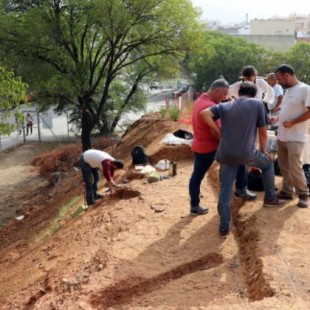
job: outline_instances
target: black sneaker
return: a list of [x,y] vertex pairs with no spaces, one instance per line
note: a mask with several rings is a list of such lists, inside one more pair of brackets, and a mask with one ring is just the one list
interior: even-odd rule
[[91,200],[93,201],[87,202],[87,205],[93,205],[97,202],[95,200]]
[[226,239],[228,235],[229,235],[231,230],[229,228],[228,230],[224,230],[223,232],[223,230],[219,230],[219,234],[221,239]]
[[256,193],[252,192],[247,189],[244,192],[240,193],[236,192],[234,193],[236,197],[238,197],[245,200],[252,200],[256,199],[257,195]]
[[190,215],[195,216],[202,215],[208,213],[209,210],[208,207],[203,208],[199,206],[198,208],[192,209],[191,208]]
[[97,194],[95,198],[95,200],[100,199],[104,197],[105,196],[101,194]]

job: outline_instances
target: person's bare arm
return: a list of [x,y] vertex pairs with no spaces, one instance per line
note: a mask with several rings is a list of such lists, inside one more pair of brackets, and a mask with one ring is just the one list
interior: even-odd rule
[[277,101],[275,106],[271,111],[271,112],[275,112],[279,110],[283,99],[283,95],[281,95],[277,97]]
[[268,153],[266,152],[267,136],[267,130],[266,126],[262,126],[264,127],[260,127],[258,128],[259,142],[259,148],[262,153]]
[[307,107],[308,110],[304,113],[295,119],[288,121],[283,122],[282,126],[283,125],[286,128],[290,128],[297,124],[308,120],[309,118],[310,120],[310,107]]
[[220,139],[221,137],[221,128],[218,126],[213,118],[214,116],[210,109],[206,109],[202,111],[201,110],[200,114],[204,121],[210,128],[211,132],[215,138]]

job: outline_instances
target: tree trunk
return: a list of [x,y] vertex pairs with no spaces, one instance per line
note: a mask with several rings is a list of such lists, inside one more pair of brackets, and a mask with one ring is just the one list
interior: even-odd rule
[[[104,120],[100,122],[100,128],[99,126],[100,130],[99,129],[100,133],[100,134],[104,135],[108,135],[112,133],[111,129],[109,125],[109,121],[108,123],[107,118],[108,117],[104,116]],[[103,118],[102,116],[101,118]]]
[[82,148],[83,152],[91,148],[91,132],[94,126],[94,121],[92,116],[88,109],[83,109],[82,114],[82,133],[81,137],[82,143]]
[[112,124],[110,129],[112,134],[113,134],[116,127],[117,126],[122,114],[118,114],[113,120]]

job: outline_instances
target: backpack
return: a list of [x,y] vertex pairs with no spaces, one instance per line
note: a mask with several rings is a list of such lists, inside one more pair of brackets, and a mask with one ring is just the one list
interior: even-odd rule
[[258,191],[264,191],[262,177],[262,172],[258,169],[253,169],[253,168],[247,173],[248,183],[248,188],[249,190]]
[[308,163],[302,165],[303,169],[307,183],[308,188],[310,188],[310,164],[306,164]]
[[193,134],[185,130],[181,129],[178,130],[173,133],[173,135],[179,138],[186,139],[193,139]]
[[278,157],[276,157],[273,162],[274,166],[274,169],[275,175],[280,176],[282,175],[280,169],[278,161]]
[[133,148],[131,152],[132,160],[132,164],[135,165],[145,165],[150,162],[149,158],[144,149],[142,146],[138,145]]

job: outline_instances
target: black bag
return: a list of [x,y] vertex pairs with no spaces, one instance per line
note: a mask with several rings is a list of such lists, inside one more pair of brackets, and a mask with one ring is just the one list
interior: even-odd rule
[[193,134],[185,130],[181,129],[178,130],[173,133],[173,135],[179,138],[186,139],[193,139]]
[[248,181],[248,188],[249,190],[258,191],[264,191],[263,183],[262,178],[262,172],[258,170],[251,170],[247,173]]
[[282,175],[280,169],[278,161],[278,158],[276,157],[273,162],[274,166],[274,171],[275,175],[280,176]]
[[132,164],[135,165],[145,165],[149,163],[151,163],[150,162],[149,158],[144,149],[142,146],[138,145],[133,148],[131,152],[132,160]]
[[308,188],[310,188],[310,164],[304,164],[303,167],[304,172],[306,179]]

